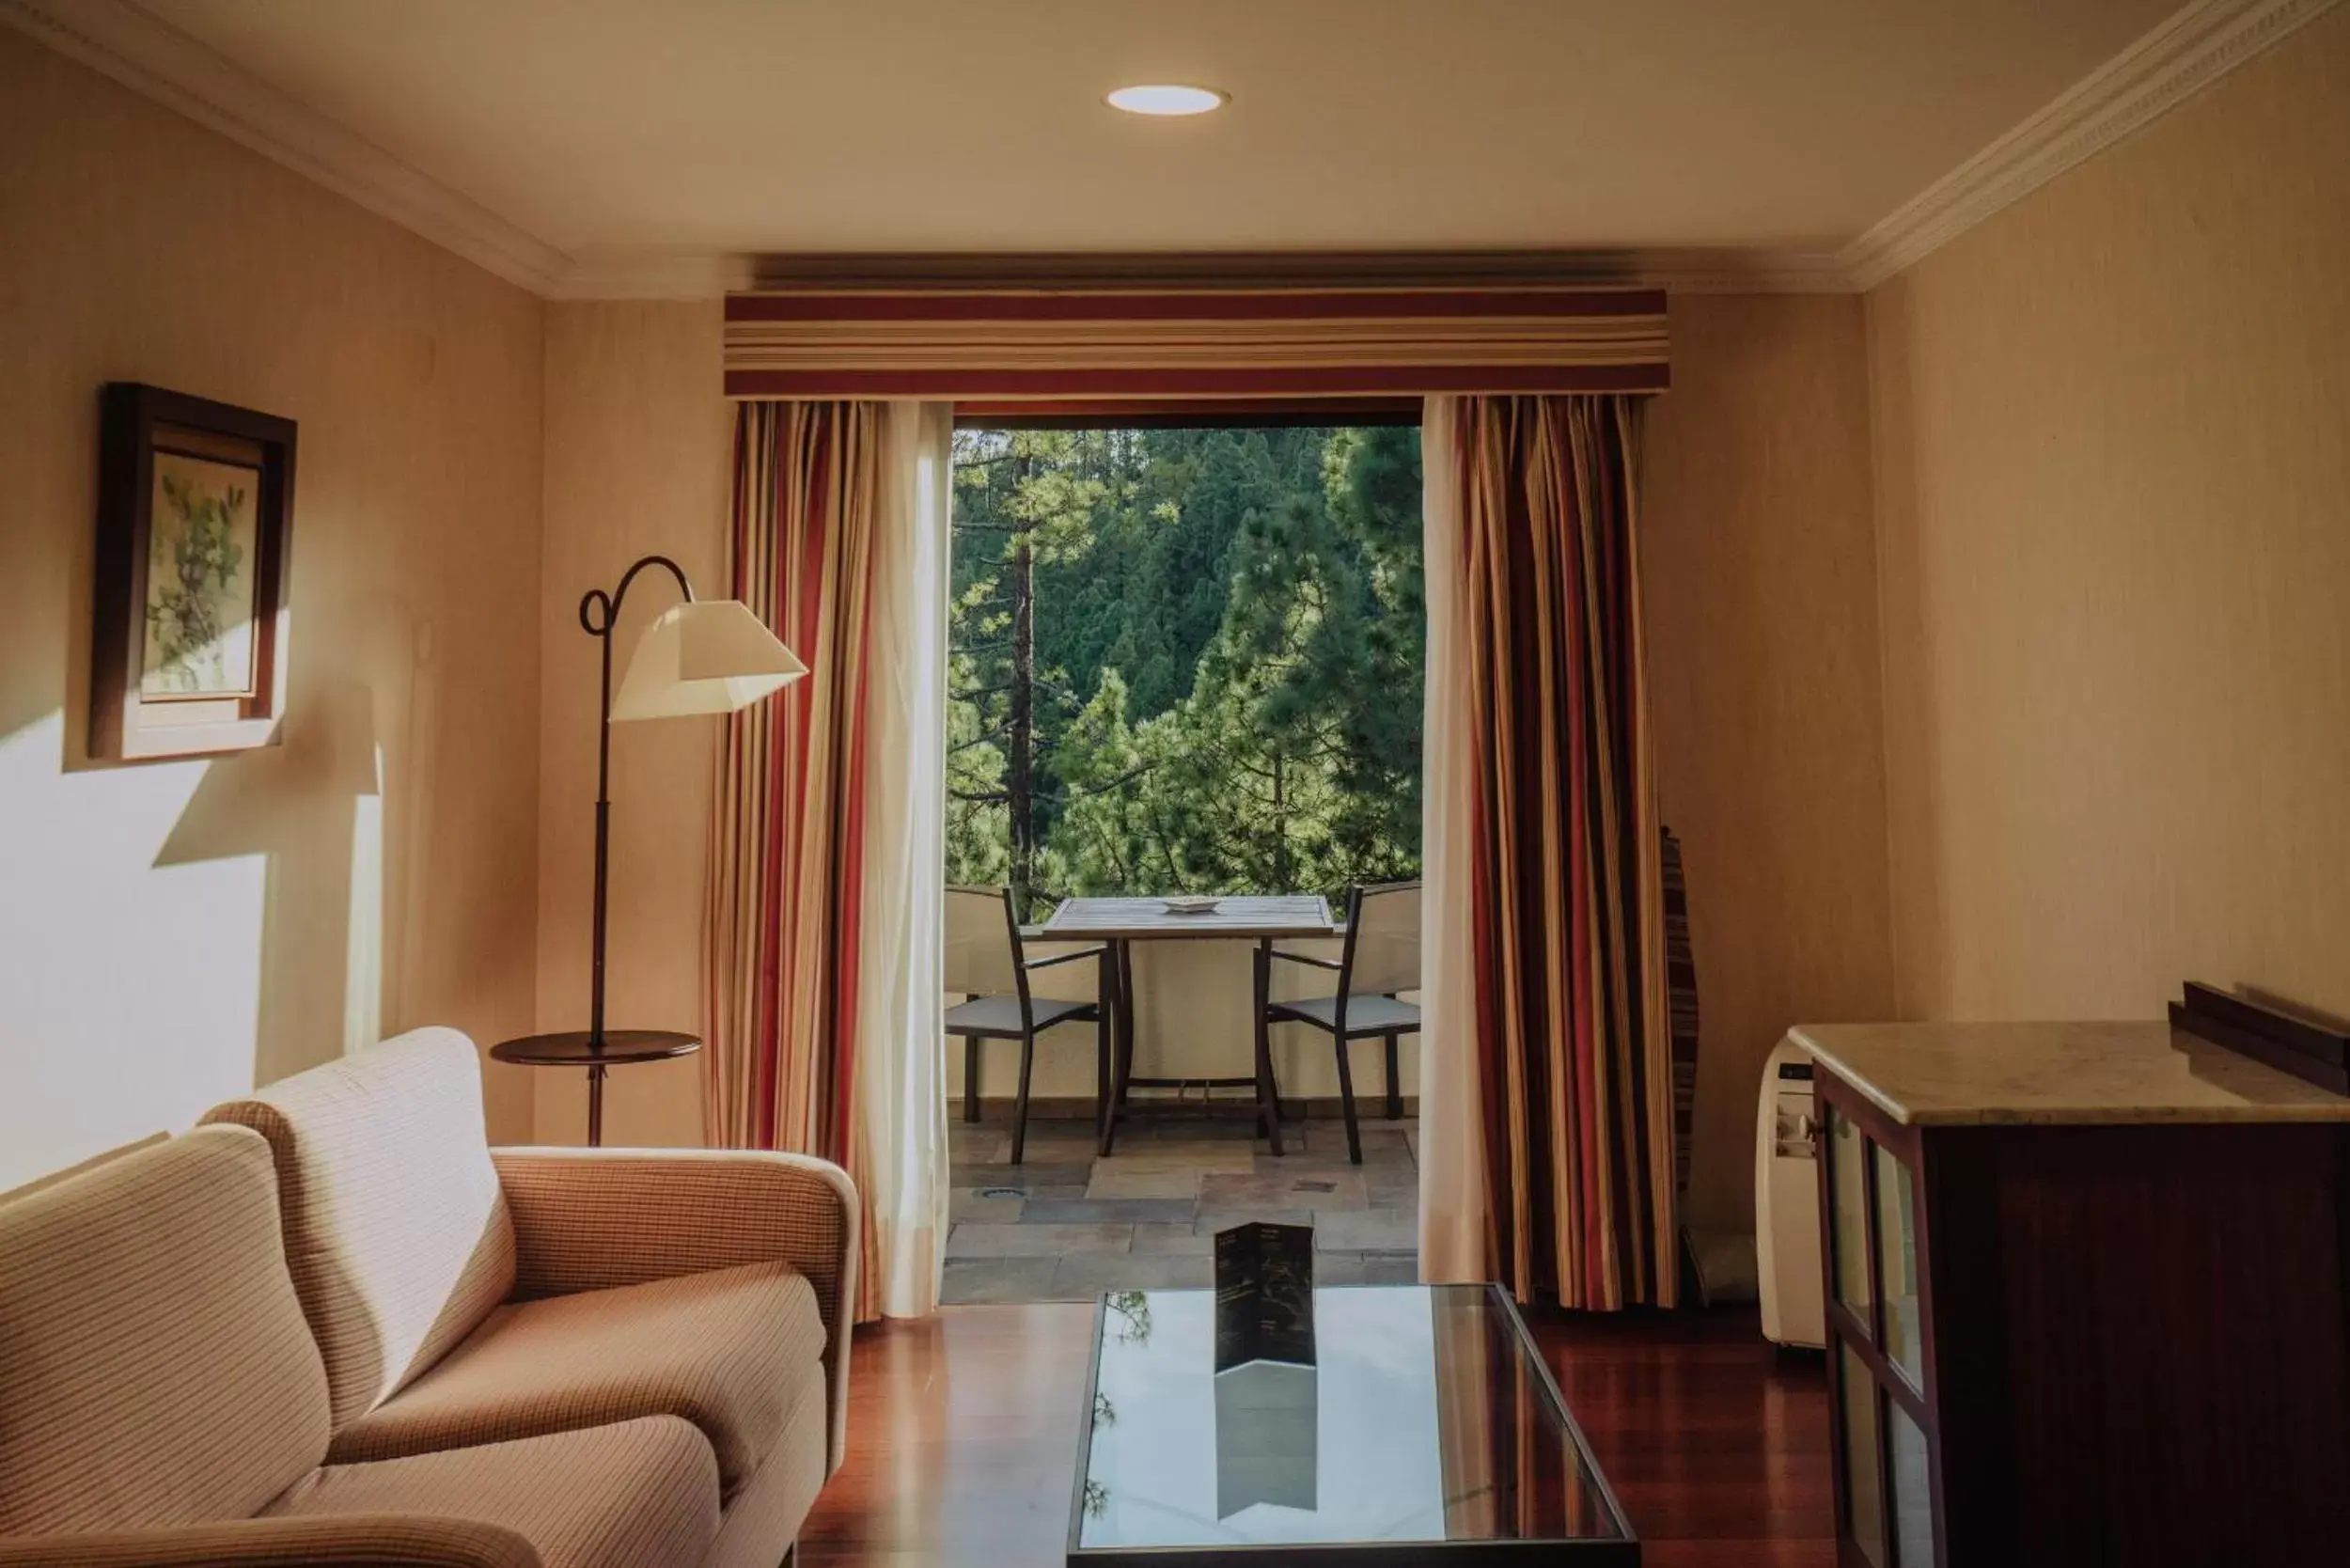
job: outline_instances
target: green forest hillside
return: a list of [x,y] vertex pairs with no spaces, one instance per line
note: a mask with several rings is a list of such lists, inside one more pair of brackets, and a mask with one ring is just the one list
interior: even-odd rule
[[948,860],[949,882],[1014,884],[1030,917],[1063,894],[1339,890],[1350,882],[1417,875],[1419,847],[1419,760],[1424,631],[1418,431],[1415,428],[957,431]]

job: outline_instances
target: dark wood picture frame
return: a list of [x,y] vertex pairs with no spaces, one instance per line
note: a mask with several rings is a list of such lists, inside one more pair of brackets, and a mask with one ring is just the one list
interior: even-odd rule
[[[294,421],[141,384],[114,383],[102,391],[98,533],[95,565],[88,754],[93,760],[135,760],[212,755],[277,744],[288,683],[290,647],[289,570],[296,448]],[[237,595],[246,616],[249,676],[237,689],[167,693],[149,687],[150,572],[158,455],[252,471],[257,475],[249,551],[240,549],[236,564],[250,585]]]

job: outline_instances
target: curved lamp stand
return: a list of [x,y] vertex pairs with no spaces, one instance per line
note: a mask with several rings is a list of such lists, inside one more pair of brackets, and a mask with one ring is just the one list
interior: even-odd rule
[[[698,1037],[669,1031],[605,1029],[610,727],[613,722],[733,712],[762,699],[807,674],[806,666],[741,601],[697,601],[684,571],[666,556],[649,555],[630,565],[612,592],[591,588],[579,602],[580,625],[603,644],[595,821],[590,1011],[588,1030],[529,1036],[493,1047],[494,1058],[534,1065],[587,1066],[588,1074],[588,1145],[601,1144],[603,1084],[608,1065],[686,1055],[699,1046]],[[629,589],[641,572],[657,566],[674,577],[682,597],[647,627],[630,659],[617,698],[613,687],[613,635]]]

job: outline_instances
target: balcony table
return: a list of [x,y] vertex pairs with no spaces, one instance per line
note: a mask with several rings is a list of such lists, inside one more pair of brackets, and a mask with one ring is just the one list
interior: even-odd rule
[[1225,896],[1212,912],[1175,913],[1158,897],[1080,897],[1064,900],[1034,934],[1038,939],[1103,942],[1110,950],[1113,1004],[1112,1058],[1100,1096],[1099,1152],[1110,1154],[1118,1123],[1148,1106],[1129,1103],[1130,1088],[1251,1088],[1256,1095],[1252,1106],[1276,1155],[1284,1153],[1278,1096],[1265,1031],[1254,1030],[1255,1073],[1248,1078],[1134,1078],[1131,1072],[1135,1035],[1132,945],[1137,941],[1217,939],[1252,941],[1255,1014],[1261,1018],[1271,965],[1267,954],[1274,940],[1332,939],[1342,934],[1324,897],[1315,893]]

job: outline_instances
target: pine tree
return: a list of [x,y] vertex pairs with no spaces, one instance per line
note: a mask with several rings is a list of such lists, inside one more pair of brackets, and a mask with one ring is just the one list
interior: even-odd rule
[[1422,624],[1418,432],[1415,429],[959,432],[948,874],[960,880],[1010,880],[1028,914],[1064,893],[1321,889],[1417,871]]

